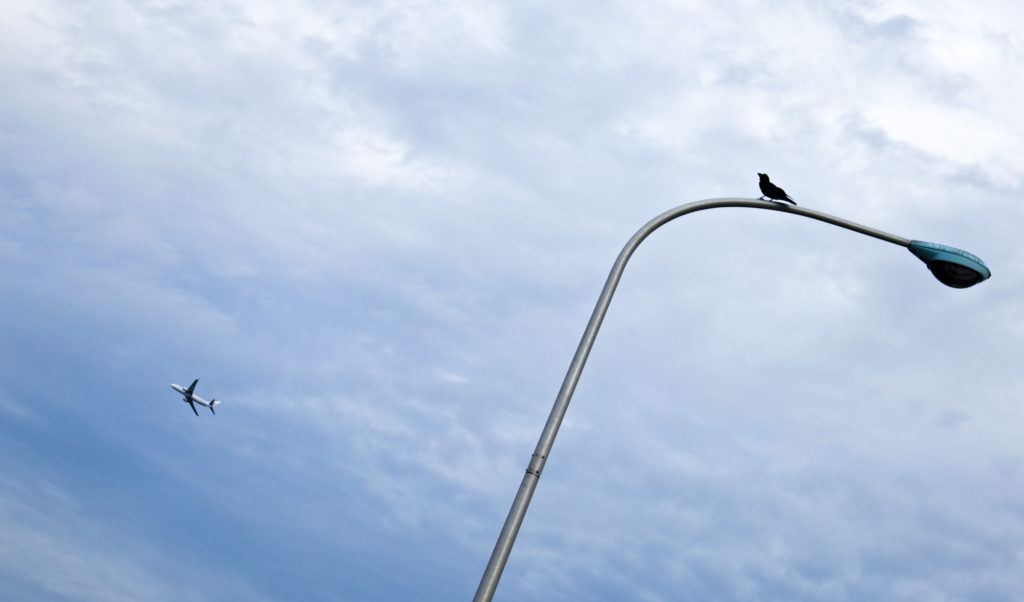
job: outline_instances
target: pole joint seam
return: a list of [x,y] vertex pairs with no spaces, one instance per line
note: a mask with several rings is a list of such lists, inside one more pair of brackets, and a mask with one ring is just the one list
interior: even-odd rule
[[531,457],[531,460],[526,470],[526,474],[531,474],[539,477],[546,459],[546,457],[535,452]]

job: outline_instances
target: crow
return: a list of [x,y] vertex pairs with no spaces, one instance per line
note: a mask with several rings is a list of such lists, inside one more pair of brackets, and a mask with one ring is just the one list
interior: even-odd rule
[[783,189],[770,182],[768,175],[763,173],[758,173],[759,179],[759,186],[762,193],[761,200],[764,200],[766,196],[769,199],[781,201],[786,201],[796,205],[795,201],[789,197]]

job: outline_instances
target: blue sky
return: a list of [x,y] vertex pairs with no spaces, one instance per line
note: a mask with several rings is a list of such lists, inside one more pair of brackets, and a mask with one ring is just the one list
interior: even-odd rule
[[[623,244],[646,220],[680,203],[722,196],[758,197],[756,172],[766,171],[802,205],[905,236],[955,245],[982,256],[995,276],[975,289],[944,288],[906,250],[820,223],[771,212],[723,209],[686,216],[655,233],[635,254],[611,306],[498,589],[497,600],[1010,600],[1024,590],[1024,310],[1021,232],[1024,190],[1024,10],[1013,3],[809,2],[496,3],[492,2],[57,2],[33,0],[0,7],[0,460],[0,598],[7,600],[454,600],[471,598],[607,272]],[[217,414],[194,416],[167,385],[197,378],[199,395],[224,401]]]

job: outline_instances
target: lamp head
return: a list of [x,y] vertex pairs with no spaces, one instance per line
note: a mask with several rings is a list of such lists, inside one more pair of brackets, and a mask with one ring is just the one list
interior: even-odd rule
[[934,276],[945,285],[955,288],[967,288],[988,279],[991,275],[991,271],[980,258],[968,252],[945,245],[921,241],[911,241],[909,245],[910,251],[925,263]]

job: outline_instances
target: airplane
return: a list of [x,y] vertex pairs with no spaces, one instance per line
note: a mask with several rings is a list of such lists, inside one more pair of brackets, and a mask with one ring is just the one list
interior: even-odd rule
[[193,394],[193,392],[199,379],[197,377],[187,389],[177,384],[170,384],[172,388],[184,396],[183,401],[189,403],[195,414],[198,416],[198,411],[196,410],[195,403],[208,407],[215,416],[214,406],[223,403],[213,399],[207,401]]

